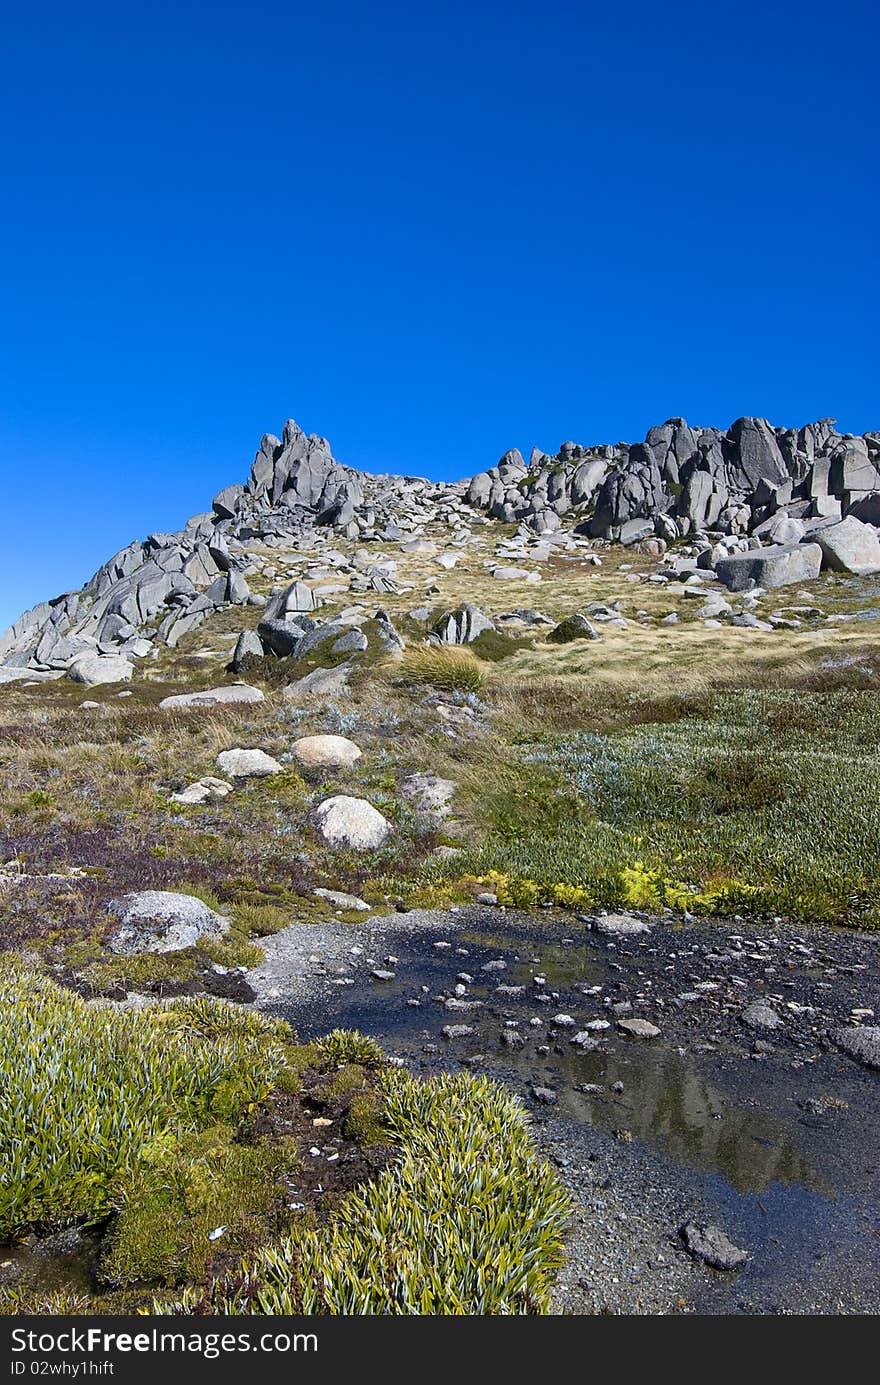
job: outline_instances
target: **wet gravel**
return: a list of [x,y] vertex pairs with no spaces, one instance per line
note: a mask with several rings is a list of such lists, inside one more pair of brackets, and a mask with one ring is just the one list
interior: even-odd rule
[[[262,1008],[286,1016],[306,1039],[339,1025],[368,1031],[417,1072],[475,1067],[508,1083],[530,1107],[539,1142],[572,1192],[574,1210],[566,1263],[556,1294],[557,1311],[573,1313],[871,1313],[880,1310],[880,1175],[875,1150],[880,1104],[880,1075],[842,1052],[833,1035],[874,1025],[880,1006],[880,951],[877,938],[837,930],[699,923],[643,918],[649,929],[616,931],[614,919],[472,907],[455,911],[415,911],[362,921],[297,925],[265,941],[266,962],[246,976]],[[689,1220],[718,1225],[749,1258],[733,1273],[711,1269],[684,1250],[679,1230]]]

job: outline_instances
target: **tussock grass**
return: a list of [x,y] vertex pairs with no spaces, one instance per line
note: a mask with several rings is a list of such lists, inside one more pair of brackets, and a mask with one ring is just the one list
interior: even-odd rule
[[486,681],[486,668],[474,653],[466,647],[421,645],[408,649],[394,667],[393,674],[403,685],[422,686],[445,692],[480,692]]
[[[552,1169],[538,1158],[522,1103],[485,1078],[443,1076],[425,1083],[386,1063],[377,1044],[367,1036],[337,1030],[318,1044],[297,1047],[288,1025],[211,1000],[185,1001],[134,1013],[87,1003],[32,973],[5,967],[0,974],[0,1000],[6,1028],[0,1091],[0,1237],[73,1223],[96,1223],[115,1212],[100,1260],[102,1278],[115,1287],[190,1284],[175,1302],[157,1301],[155,1312],[474,1314],[545,1312],[561,1253],[568,1201]],[[296,1093],[305,1071],[322,1073],[327,1097],[348,1100],[347,1137],[397,1148],[396,1158],[374,1181],[346,1194],[320,1219],[283,1213],[289,1234],[277,1244],[280,1182],[299,1170],[299,1156],[282,1141],[264,1147],[246,1135],[248,1113],[273,1092]],[[210,1268],[210,1230],[224,1225],[224,1254],[246,1254],[240,1270],[200,1286]],[[61,1295],[55,1311],[78,1311],[82,1304]]]

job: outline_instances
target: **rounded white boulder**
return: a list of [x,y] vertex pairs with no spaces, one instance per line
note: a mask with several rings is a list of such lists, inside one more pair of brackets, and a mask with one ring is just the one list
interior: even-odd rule
[[324,840],[333,846],[345,846],[357,849],[376,849],[383,844],[391,830],[391,826],[381,813],[364,799],[341,795],[337,795],[323,801],[316,810],[318,825]]
[[73,662],[68,669],[68,676],[71,680],[89,686],[114,683],[131,680],[134,667],[127,659],[114,656],[88,655]]
[[232,778],[265,777],[283,772],[283,766],[275,759],[259,749],[234,748],[220,753],[215,760],[222,772]]
[[328,768],[351,768],[361,756],[362,752],[354,742],[342,736],[330,735],[314,735],[298,739],[292,746],[292,754],[302,766]]

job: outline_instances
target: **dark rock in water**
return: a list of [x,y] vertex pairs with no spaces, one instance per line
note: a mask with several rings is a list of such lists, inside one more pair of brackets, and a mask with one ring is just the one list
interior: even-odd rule
[[702,1225],[690,1220],[681,1229],[681,1238],[687,1250],[695,1257],[711,1267],[719,1270],[730,1271],[741,1267],[748,1259],[747,1252],[735,1246],[720,1227],[712,1224]]
[[542,1104],[555,1104],[557,1100],[557,1094],[555,1090],[548,1087],[532,1085],[531,1089],[531,1093],[534,1100]]
[[741,1013],[740,1017],[743,1023],[749,1028],[756,1031],[772,1031],[782,1027],[783,1022],[779,1015],[768,1002],[760,1000],[756,1000],[747,1006]]
[[443,1037],[449,1040],[454,1040],[460,1038],[468,1037],[474,1034],[475,1030],[472,1026],[461,1024],[451,1024],[443,1026],[441,1030]]
[[830,1036],[835,1044],[847,1055],[868,1068],[880,1069],[880,1026],[863,1026],[835,1029]]

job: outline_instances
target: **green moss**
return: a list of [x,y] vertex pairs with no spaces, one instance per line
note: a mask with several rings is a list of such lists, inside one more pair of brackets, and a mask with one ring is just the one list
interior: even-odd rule
[[143,1151],[139,1165],[126,1176],[118,1193],[123,1208],[115,1220],[101,1260],[101,1276],[116,1287],[144,1282],[168,1285],[203,1280],[214,1253],[242,1254],[278,1232],[282,1176],[295,1174],[300,1161],[279,1147],[236,1144],[234,1128],[219,1124],[201,1132],[157,1141]]
[[485,1078],[444,1076],[420,1083],[399,1070],[390,1070],[383,1081],[388,1137],[399,1146],[400,1158],[375,1181],[345,1198],[330,1221],[246,1259],[232,1276],[213,1281],[204,1292],[190,1290],[175,1304],[155,1302],[155,1313],[196,1311],[227,1314],[466,1315],[547,1313],[554,1276],[562,1260],[562,1238],[568,1214],[568,1200],[553,1170],[538,1159],[521,1102]]
[[534,641],[526,637],[511,637],[493,630],[486,629],[469,646],[472,652],[480,659],[490,663],[500,662],[522,649],[531,647]]
[[219,965],[230,967],[240,966],[251,967],[258,965],[262,960],[264,955],[259,946],[249,941],[247,935],[238,928],[231,928],[223,937],[215,940],[205,938],[200,941],[200,949],[209,960]]
[[384,1119],[386,1106],[382,1094],[374,1089],[365,1089],[353,1095],[343,1125],[344,1132],[347,1138],[363,1146],[377,1145],[386,1141],[388,1137],[388,1129]]
[[0,1238],[8,1238],[33,1227],[52,1229],[74,1222],[97,1223],[119,1202],[122,1187],[157,1140],[173,1140],[223,1119],[234,1123],[253,1102],[266,1096],[283,1064],[291,1033],[286,1025],[217,1002],[181,1001],[137,1011],[120,1011],[84,1000],[27,971],[7,966],[0,969],[0,1011],[4,1016],[4,1042],[0,1059],[0,1170]]
[[[67,950],[68,965],[98,994],[110,994],[120,990],[129,991],[147,987],[160,988],[164,985],[183,985],[193,980],[203,967],[203,962],[192,949],[167,954],[143,953],[125,957],[109,956],[93,948],[72,948]],[[82,958],[77,965],[70,959],[75,956]],[[91,951],[91,957],[84,959],[83,952]]]

